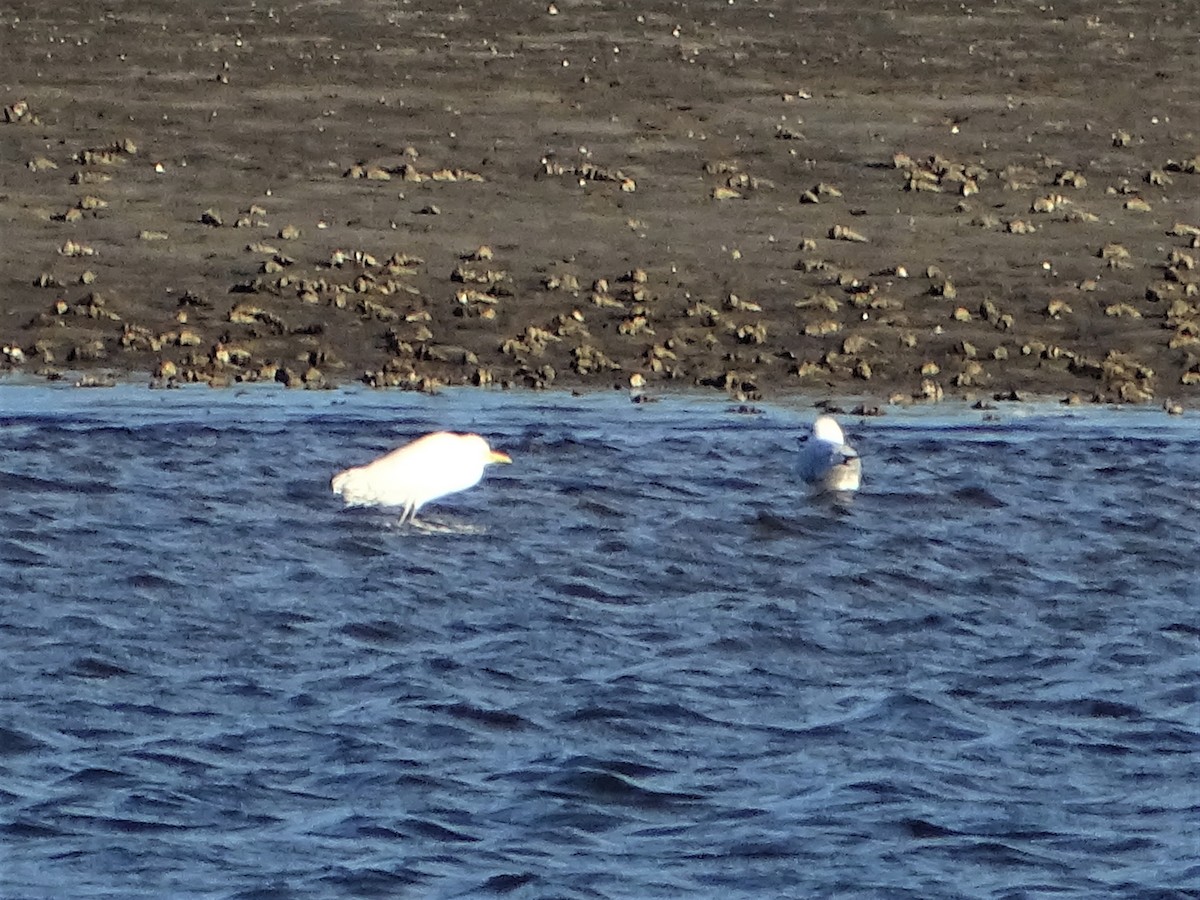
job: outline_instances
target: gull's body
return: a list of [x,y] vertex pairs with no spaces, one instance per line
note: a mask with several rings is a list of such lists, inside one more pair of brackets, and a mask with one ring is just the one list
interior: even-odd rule
[[491,449],[485,439],[478,435],[438,432],[426,435],[365,465],[344,470],[333,477],[331,483],[334,493],[342,496],[347,506],[371,506],[402,508],[401,522],[414,521],[416,512],[429,501],[470,488],[479,482],[487,464],[512,462],[507,454]]
[[838,423],[831,416],[819,416],[814,423],[812,433],[803,439],[799,464],[799,473],[802,479],[816,491],[857,491],[861,481],[861,461],[857,452],[848,444]]

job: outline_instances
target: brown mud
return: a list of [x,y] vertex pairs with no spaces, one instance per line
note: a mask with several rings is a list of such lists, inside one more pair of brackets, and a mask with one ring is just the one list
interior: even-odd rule
[[79,372],[93,383],[139,373],[160,383],[277,380],[308,387],[356,381],[424,390],[455,384],[576,387],[699,387],[747,397],[838,392],[894,399],[1035,394],[1130,402],[1196,401],[1200,376],[1200,66],[1193,22],[1184,4],[925,0],[871,4],[718,0],[620,2],[376,0],[93,4],[11,0],[0,13],[0,314],[1,368],[50,376]]

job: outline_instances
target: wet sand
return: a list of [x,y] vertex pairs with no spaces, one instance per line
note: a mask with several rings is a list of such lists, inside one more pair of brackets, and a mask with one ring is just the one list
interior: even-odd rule
[[1200,382],[1200,143],[1194,35],[1185,9],[1147,1],[1098,10],[1090,3],[896,1],[859,14],[849,4],[720,2],[581,3],[205,2],[183,7],[132,0],[113,9],[14,0],[0,16],[6,54],[0,55],[0,228],[0,368],[94,382],[133,375],[163,383],[273,380],[310,388],[353,381],[427,391],[454,384],[717,389],[738,397],[851,393],[887,400],[1053,395],[1084,400],[1196,403]]

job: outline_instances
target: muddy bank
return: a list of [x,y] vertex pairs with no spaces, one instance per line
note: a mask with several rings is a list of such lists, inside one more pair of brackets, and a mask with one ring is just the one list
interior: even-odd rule
[[1170,4],[1143,2],[1097,12],[1081,1],[1041,9],[1013,0],[973,8],[936,0],[888,3],[870,17],[814,4],[737,2],[550,3],[293,3],[203,2],[165,15],[160,4],[134,0],[112,11],[15,0],[0,16],[8,53],[0,59],[0,214],[5,252],[0,258],[0,365],[27,372],[144,373],[148,379],[225,383],[270,379],[312,386],[356,380],[428,391],[444,384],[701,387],[742,395],[856,393],[895,399],[1047,393],[1133,402],[1195,401],[1200,383],[1200,119],[1195,110],[1194,31]]

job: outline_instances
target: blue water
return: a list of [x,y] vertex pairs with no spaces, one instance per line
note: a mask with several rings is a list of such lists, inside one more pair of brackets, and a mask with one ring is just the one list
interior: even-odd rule
[[[789,460],[812,409],[772,405],[751,413],[692,398],[632,406],[624,396],[450,392],[442,396],[356,392],[77,390],[8,385],[0,402],[0,895],[5,898],[676,897],[1200,897],[1200,433],[1194,415],[1172,418],[1159,411],[1004,405],[990,416],[957,407],[892,410],[883,419],[841,419],[864,459],[864,490],[849,503],[812,499],[795,484]],[[515,463],[490,469],[481,485],[422,511],[437,528],[419,532],[378,511],[341,510],[328,477],[437,427],[482,432]]]

